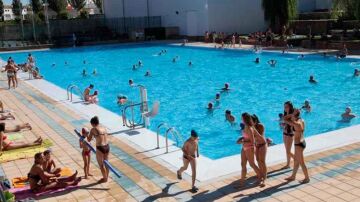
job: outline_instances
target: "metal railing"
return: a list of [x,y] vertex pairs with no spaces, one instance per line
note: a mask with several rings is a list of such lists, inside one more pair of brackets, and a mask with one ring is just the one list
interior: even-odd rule
[[80,98],[85,101],[85,100],[84,96],[83,96],[81,91],[79,87],[75,85],[72,84],[68,86],[67,89],[67,99],[71,101],[72,103],[73,97],[73,90],[76,90],[79,94]]
[[[136,123],[134,119],[135,116],[134,111],[134,107],[136,106],[140,106],[140,110],[143,106],[143,103],[137,103],[135,104],[130,104],[124,107],[123,111],[122,112],[123,126],[127,126],[129,128],[133,129],[138,126],[140,126],[144,127],[145,123],[141,120],[143,120],[142,116],[140,123]],[[131,109],[131,120],[128,120],[126,117],[126,112],[130,107]]]
[[165,138],[166,152],[164,153],[168,153],[168,148],[169,146],[168,141],[168,137],[170,133],[176,141],[176,146],[179,146],[179,143],[182,142],[183,142],[183,138],[181,134],[177,131],[175,127],[169,127],[168,124],[163,122],[164,123],[159,124],[157,128],[157,148],[155,149],[159,149],[160,148],[159,141],[160,129],[162,128],[166,128]]

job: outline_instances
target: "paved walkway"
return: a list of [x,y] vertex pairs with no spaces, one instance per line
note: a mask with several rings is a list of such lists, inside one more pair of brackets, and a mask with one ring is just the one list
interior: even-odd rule
[[[70,192],[65,192],[39,198],[39,201],[360,201],[360,143],[350,145],[309,156],[306,159],[311,176],[311,183],[303,185],[296,182],[287,183],[283,179],[291,173],[291,169],[279,170],[284,165],[279,165],[269,168],[269,178],[266,186],[262,188],[256,186],[252,186],[254,173],[250,173],[247,186],[240,190],[233,187],[238,183],[239,175],[231,176],[209,182],[205,182],[200,185],[200,191],[194,195],[188,191],[190,185],[189,180],[177,181],[175,173],[118,139],[111,137],[111,149],[110,162],[123,177],[119,178],[111,174],[111,181],[105,184],[96,184],[101,176],[94,158],[92,160],[91,171],[95,176],[87,180],[82,180],[78,188]],[[0,83],[0,98],[4,103],[6,108],[13,110],[16,117],[16,121],[6,121],[10,125],[18,123],[30,122],[34,130],[25,132],[25,137],[30,141],[40,135],[51,140],[54,144],[52,148],[54,158],[58,165],[62,167],[66,166],[78,170],[81,176],[83,175],[82,168],[83,164],[77,137],[73,134],[73,129],[88,126],[88,122],[61,104],[52,100],[23,82],[20,83],[20,87],[15,90],[5,90],[6,83],[3,79]],[[9,179],[27,174],[33,162],[32,158],[8,162],[1,164],[0,175],[4,174]],[[300,169],[299,180],[303,177]]]

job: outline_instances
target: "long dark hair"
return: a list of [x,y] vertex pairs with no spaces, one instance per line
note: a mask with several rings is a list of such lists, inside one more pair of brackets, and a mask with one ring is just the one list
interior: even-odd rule
[[292,102],[290,101],[288,101],[284,103],[284,105],[288,105],[289,107],[289,113],[287,113],[284,109],[284,116],[289,115],[287,114],[292,114],[294,111],[294,107]]
[[253,119],[254,124],[259,124],[260,122],[260,121],[256,114],[253,114],[252,117],[252,121]]
[[252,117],[249,113],[244,113],[242,114],[242,118],[243,120],[245,125],[248,126],[254,126],[254,123]]

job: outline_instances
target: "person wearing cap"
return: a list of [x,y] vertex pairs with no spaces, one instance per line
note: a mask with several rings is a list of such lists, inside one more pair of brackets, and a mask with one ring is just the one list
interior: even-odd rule
[[195,193],[199,190],[198,189],[195,185],[196,175],[196,158],[199,157],[199,153],[198,144],[199,138],[197,133],[195,130],[191,130],[191,136],[184,144],[182,149],[183,153],[183,165],[177,172],[177,177],[180,181],[182,178],[182,173],[186,170],[187,170],[189,164],[190,164],[192,171],[192,187],[191,191]]
[[89,173],[90,169],[91,151],[89,147],[83,142],[89,135],[90,132],[89,131],[87,128],[82,128],[81,135],[82,133],[82,137],[79,141],[79,145],[81,149],[82,147],[82,155],[84,163],[84,169],[85,179],[88,179],[88,176],[93,176],[93,175]]
[[47,150],[43,152],[44,157],[44,161],[42,165],[44,171],[51,174],[55,174],[55,175],[60,173],[61,172],[61,168],[57,168],[55,163],[51,156],[51,150]]
[[86,101],[90,101],[91,99],[90,91],[91,93],[91,91],[94,87],[94,85],[92,84],[90,84],[89,87],[86,88],[83,94],[84,100]]
[[354,117],[355,119],[356,115],[352,113],[352,111],[350,107],[348,107],[344,110],[346,111],[341,115],[342,119],[341,122],[350,122]]

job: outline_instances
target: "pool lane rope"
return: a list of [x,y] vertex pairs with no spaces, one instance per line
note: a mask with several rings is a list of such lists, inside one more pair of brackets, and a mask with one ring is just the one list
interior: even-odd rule
[[[85,139],[77,129],[74,130],[74,131],[77,135],[79,138],[79,140],[86,144],[90,150],[96,154],[96,151],[92,145],[87,141]],[[116,169],[112,166],[108,160],[104,160],[104,163],[109,169],[111,171],[118,177],[121,178],[121,176]]]

